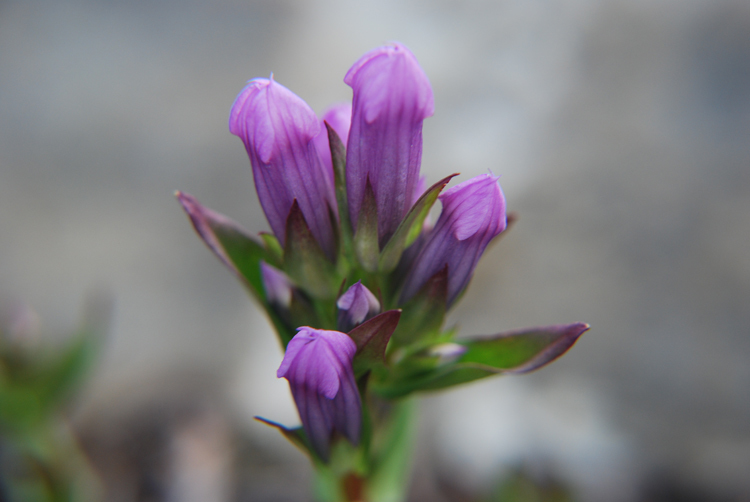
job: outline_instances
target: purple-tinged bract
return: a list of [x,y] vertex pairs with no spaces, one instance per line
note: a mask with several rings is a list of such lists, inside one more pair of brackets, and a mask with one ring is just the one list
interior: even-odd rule
[[344,145],[346,145],[349,133],[351,123],[352,107],[351,102],[345,103],[337,103],[330,106],[324,113],[321,120],[321,129],[314,139],[316,147],[322,161],[323,165],[332,170],[333,169],[331,157],[331,153],[327,130],[322,122],[327,122],[334,130],[338,135]]
[[256,187],[260,202],[275,235],[284,245],[286,219],[295,198],[312,233],[328,257],[332,259],[335,255],[334,233],[330,213],[337,214],[333,183],[333,173],[329,162],[327,166],[322,163],[313,139],[321,131],[321,123],[312,110],[302,99],[272,79],[259,79],[250,80],[237,97],[231,109],[229,123],[230,131],[242,139],[250,158]]
[[336,331],[322,330],[307,327],[299,327],[297,333],[287,346],[285,355],[276,375],[288,380],[305,431],[314,449],[322,459],[327,460],[330,452],[330,445],[334,432],[340,433],[355,445],[359,442],[361,423],[361,403],[353,372],[352,361],[357,349],[355,342],[347,334]]
[[443,192],[439,197],[442,203],[442,211],[406,278],[401,297],[402,303],[414,296],[430,277],[448,265],[448,280],[447,305],[450,307],[469,282],[476,266],[488,243],[506,228],[505,199],[495,176],[484,174],[471,179]]
[[409,209],[417,189],[422,150],[422,121],[434,113],[434,100],[430,83],[411,52],[399,43],[373,49],[358,60],[347,73],[344,80],[353,90],[353,104],[351,128],[347,145],[347,164],[346,179],[351,222],[356,227],[368,177],[374,190],[378,216],[378,236],[381,247],[393,233]]
[[339,313],[338,318],[338,328],[342,331],[347,332],[356,326],[380,313],[381,307],[379,301],[370,290],[359,281],[353,285],[338,299],[337,304]]

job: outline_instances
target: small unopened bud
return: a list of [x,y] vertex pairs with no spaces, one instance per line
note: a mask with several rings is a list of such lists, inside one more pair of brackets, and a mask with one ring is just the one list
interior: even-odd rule
[[337,306],[339,310],[338,321],[338,326],[341,331],[347,332],[356,326],[380,313],[381,309],[380,303],[370,290],[358,281],[347,290],[337,301]]

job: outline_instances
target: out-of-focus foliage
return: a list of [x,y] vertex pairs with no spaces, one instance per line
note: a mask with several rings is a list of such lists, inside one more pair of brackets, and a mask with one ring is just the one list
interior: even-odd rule
[[573,502],[576,500],[568,487],[554,479],[537,480],[526,471],[522,469],[518,469],[503,479],[498,486],[496,490],[488,500],[491,502]]
[[86,461],[65,419],[64,411],[81,387],[97,353],[102,325],[89,318],[80,329],[59,345],[49,345],[33,340],[33,333],[0,325],[0,499],[23,502],[89,501],[95,498],[96,484]]

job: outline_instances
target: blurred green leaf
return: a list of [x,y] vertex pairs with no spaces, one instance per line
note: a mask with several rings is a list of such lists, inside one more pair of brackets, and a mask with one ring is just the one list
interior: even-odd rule
[[504,478],[495,491],[490,500],[492,502],[572,502],[575,500],[570,489],[555,479],[550,478],[539,480],[535,479],[525,471],[520,469],[512,472],[511,474]]
[[79,388],[96,357],[102,332],[89,326],[85,326],[63,346],[53,351],[47,350],[36,352],[20,352],[6,348],[1,353],[3,370],[0,374],[0,425],[17,431],[28,430],[49,419],[54,412]]
[[259,235],[263,241],[266,251],[272,256],[274,261],[266,262],[278,268],[280,267],[283,260],[283,249],[277,238],[272,234],[265,232],[261,232]]

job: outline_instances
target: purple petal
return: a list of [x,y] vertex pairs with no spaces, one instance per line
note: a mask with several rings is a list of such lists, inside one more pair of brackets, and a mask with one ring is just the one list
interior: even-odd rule
[[249,155],[259,199],[273,232],[283,246],[285,239],[285,225],[292,203],[296,199],[311,231],[322,248],[331,260],[335,255],[334,233],[329,212],[337,213],[333,185],[333,173],[331,168],[326,168],[321,161],[313,139],[321,130],[321,124],[310,107],[296,95],[271,79],[253,79],[242,91],[236,99],[230,113],[229,127],[231,132],[242,139]]
[[359,281],[353,285],[341,296],[337,302],[337,306],[339,310],[339,329],[344,332],[348,332],[355,326],[376,315],[380,312],[380,303],[370,290],[363,285]]
[[332,431],[336,430],[354,443],[358,442],[361,419],[361,403],[352,368],[352,360],[357,349],[356,343],[345,333],[302,327],[289,343],[283,360],[277,372],[277,376],[287,378],[305,430],[314,448],[322,458],[327,459]]
[[326,461],[329,455],[329,444],[334,425],[333,417],[334,413],[332,402],[314,391],[302,385],[291,385],[292,393],[305,431],[315,451]]
[[341,432],[348,440],[354,444],[359,443],[361,423],[361,406],[359,393],[352,373],[346,379],[342,381],[341,389],[333,401],[335,411],[334,416],[334,425],[335,429]]
[[399,43],[371,50],[352,66],[344,80],[353,90],[353,106],[351,128],[347,145],[347,186],[350,216],[355,230],[368,176],[373,186],[378,210],[378,235],[381,246],[391,236],[410,207],[417,189],[422,148],[422,121],[434,113],[434,99],[429,81],[411,52]]
[[441,214],[407,275],[401,297],[402,303],[414,296],[430,277],[448,265],[448,307],[452,304],[467,285],[480,258],[489,242],[506,227],[505,200],[495,177],[486,174],[478,176],[445,191],[440,197],[443,207]]

